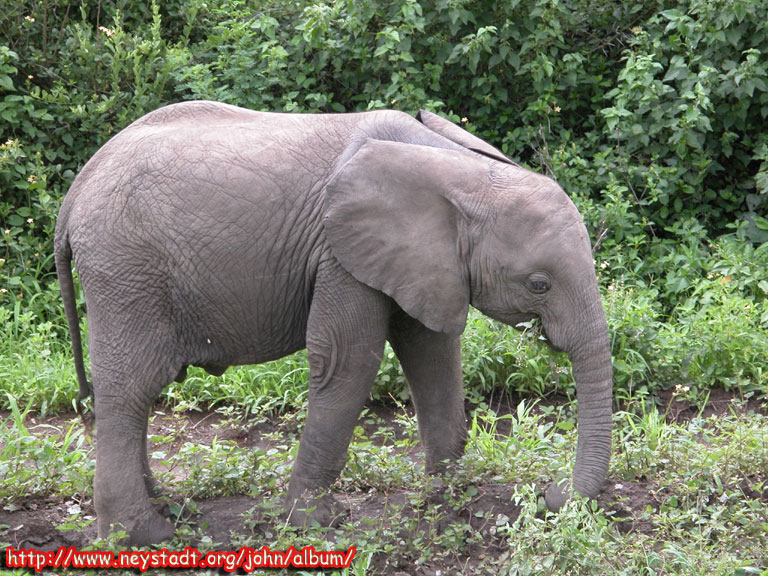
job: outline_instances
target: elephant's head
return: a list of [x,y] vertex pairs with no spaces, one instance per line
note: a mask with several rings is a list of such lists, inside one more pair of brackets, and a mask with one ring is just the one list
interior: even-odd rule
[[[554,181],[514,165],[491,146],[465,132],[446,134],[450,129],[440,120],[437,131],[465,148],[451,149],[368,139],[339,170],[327,188],[325,226],[333,252],[342,265],[359,280],[390,295],[403,310],[433,330],[457,334],[463,331],[469,304],[493,318],[514,326],[539,316],[551,346],[568,353],[572,363],[578,398],[578,446],[572,486],[581,496],[596,497],[605,478],[610,455],[612,411],[612,374],[608,330],[598,290],[588,233],[574,204]],[[570,490],[552,485],[545,496],[550,510],[562,507]]]

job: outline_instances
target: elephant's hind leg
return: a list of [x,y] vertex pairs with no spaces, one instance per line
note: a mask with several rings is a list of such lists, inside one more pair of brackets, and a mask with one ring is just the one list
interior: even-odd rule
[[151,319],[144,317],[125,318],[121,310],[108,316],[98,304],[89,308],[91,364],[94,387],[96,423],[96,469],[94,483],[94,495],[99,537],[106,537],[113,528],[126,530],[131,545],[145,545],[169,539],[173,534],[173,527],[152,506],[149,499],[154,485],[147,457],[147,419],[149,411],[160,391],[173,380],[180,367],[172,365],[172,343],[169,332],[156,315]]
[[114,529],[123,529],[128,533],[130,545],[145,545],[169,539],[173,534],[173,527],[151,506],[149,488],[154,484],[148,476],[148,466],[146,460],[146,436],[142,419],[146,417],[146,411],[127,408],[122,403],[123,399],[105,398],[100,399],[97,392],[96,401],[97,439],[96,450],[96,470],[94,488],[94,497],[98,520],[98,537],[105,537]]
[[338,523],[345,510],[331,496],[329,489],[346,463],[347,450],[355,426],[380,364],[385,341],[391,302],[389,298],[357,281],[332,259],[318,274],[308,322],[307,346],[310,369],[309,406],[305,427],[291,478],[286,505],[291,522],[300,526],[312,521],[326,526]]

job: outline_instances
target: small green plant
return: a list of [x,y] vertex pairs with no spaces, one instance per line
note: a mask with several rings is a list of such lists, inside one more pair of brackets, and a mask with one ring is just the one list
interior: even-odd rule
[[14,398],[9,396],[10,416],[0,423],[0,497],[11,499],[34,495],[90,493],[94,468],[92,449],[77,420],[70,422],[66,430],[46,424],[36,424],[30,428],[26,423],[31,411],[31,404],[21,411]]

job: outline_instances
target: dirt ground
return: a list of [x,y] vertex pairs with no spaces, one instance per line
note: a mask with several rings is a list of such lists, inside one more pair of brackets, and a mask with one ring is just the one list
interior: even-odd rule
[[[79,506],[82,517],[96,516],[91,500],[64,499],[59,497],[29,497],[0,503],[0,540],[18,548],[34,548],[38,550],[56,550],[61,546],[84,547],[97,536],[95,523],[75,531],[60,531],[56,527],[70,517],[73,507]],[[200,513],[194,519],[198,526],[205,526],[204,533],[223,549],[232,544],[233,535],[240,535],[258,543],[269,542],[273,520],[261,521],[257,516],[255,526],[247,525],[241,516],[252,510],[257,503],[254,498],[243,496],[227,496],[205,500],[195,500]],[[430,527],[439,532],[452,523],[460,520],[486,535],[482,550],[477,549],[477,554],[494,555],[503,553],[502,540],[494,536],[488,517],[504,514],[512,522],[520,511],[513,501],[515,485],[494,483],[489,479],[488,483],[476,484],[477,494],[458,512],[451,511],[440,520],[440,525]],[[285,424],[276,420],[267,420],[249,428],[222,426],[221,414],[210,412],[175,416],[173,426],[179,428],[178,419],[185,419],[184,433],[175,441],[208,444],[216,437],[235,441],[239,446],[267,448],[280,442],[273,439],[281,433],[296,432],[285,429]],[[601,507],[614,513],[614,519],[622,532],[648,532],[652,530],[650,523],[637,520],[640,511],[659,508],[659,488],[651,481],[640,479],[632,482],[609,478],[598,501]],[[351,519],[388,519],[396,526],[404,521],[402,517],[392,517],[389,510],[404,505],[402,514],[417,518],[424,515],[408,506],[407,490],[395,490],[385,494],[380,492],[354,494],[347,497]],[[714,390],[703,416],[725,413],[732,409],[732,396],[723,390]],[[447,573],[435,566],[423,565],[415,572],[404,567],[381,565],[381,559],[374,559],[374,563],[383,572],[395,575],[409,574],[423,576]],[[396,419],[397,412],[392,407],[377,405],[369,409],[400,437],[403,433]],[[676,403],[667,411],[667,418],[680,423],[698,415],[697,408]],[[27,422],[28,428],[38,424],[47,424],[67,430],[71,414]],[[150,427],[150,434],[163,434],[168,427],[170,415],[162,418],[155,418]],[[758,495],[746,481],[741,488],[747,497],[768,500],[768,489]],[[750,401],[742,410],[766,411],[758,401]],[[515,402],[505,402],[497,408],[502,412],[515,410]],[[421,458],[418,447],[406,456],[417,462]],[[669,404],[670,396],[663,395],[659,400],[662,410]],[[0,413],[0,420],[9,415]]]

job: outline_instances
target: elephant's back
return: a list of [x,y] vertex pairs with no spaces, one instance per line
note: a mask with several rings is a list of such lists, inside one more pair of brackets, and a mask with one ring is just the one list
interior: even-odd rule
[[[98,221],[107,222],[113,230],[123,222],[130,228],[144,224],[157,224],[157,218],[172,221],[185,214],[203,212],[205,217],[230,222],[241,219],[256,208],[257,217],[265,211],[261,208],[287,203],[294,204],[330,171],[340,151],[328,146],[311,151],[316,141],[327,140],[325,132],[332,126],[319,115],[299,115],[253,111],[226,104],[207,101],[191,101],[166,106],[141,117],[113,137],[96,152],[79,173],[63,201],[61,213],[67,215],[68,227],[74,228]],[[338,148],[343,148],[345,144],[340,138]]]
[[203,122],[220,119],[238,120],[248,115],[255,114],[252,111],[224,103],[202,100],[204,101],[188,101],[167,105],[146,114],[132,123],[129,127],[136,128],[158,126],[168,126],[178,122],[185,123],[191,121]]
[[88,242],[103,243],[105,237],[114,237],[117,242],[129,242],[133,239],[161,244],[173,230],[190,246],[234,229],[246,231],[248,237],[280,240],[290,235],[293,227],[320,229],[324,185],[339,166],[369,137],[397,139],[398,126],[421,127],[417,121],[401,112],[381,111],[345,114],[291,114],[253,111],[222,103],[207,101],[190,101],[165,106],[142,117],[114,136],[92,157],[75,180],[62,205],[69,236],[85,249]]
[[236,126],[246,127],[253,125],[277,128],[281,125],[288,125],[295,124],[298,119],[304,123],[311,122],[311,118],[317,115],[303,115],[256,111],[220,102],[201,100],[199,101],[186,101],[168,105],[148,113],[135,121],[124,130],[130,133],[155,129],[209,130],[213,127]]

